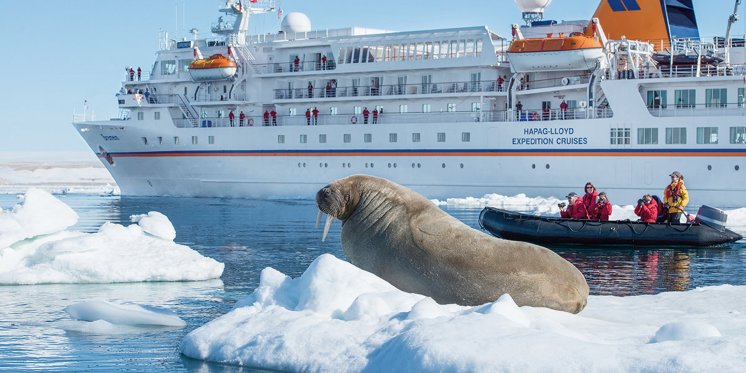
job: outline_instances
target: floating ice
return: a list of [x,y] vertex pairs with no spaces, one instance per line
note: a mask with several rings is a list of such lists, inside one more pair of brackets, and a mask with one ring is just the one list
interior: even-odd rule
[[[529,372],[559,371],[746,371],[743,353],[746,349],[746,287],[725,285],[682,292],[629,297],[591,296],[587,308],[577,315],[544,308],[518,307],[507,294],[493,303],[475,307],[436,304],[431,298],[399,291],[381,279],[327,254],[318,257],[300,277],[292,279],[272,269],[263,270],[258,288],[228,313],[189,333],[182,342],[180,349],[186,356],[211,361],[289,371],[511,371]],[[683,326],[674,327],[665,344],[649,342],[673,320],[681,321]],[[713,330],[727,330],[728,334],[713,338],[699,338],[714,335]]]
[[654,343],[668,341],[681,341],[691,339],[713,337],[720,337],[721,334],[717,328],[709,324],[701,322],[690,322],[676,321],[664,325],[656,332],[655,336],[651,339],[651,343]]
[[102,225],[97,233],[89,234],[63,230],[76,222],[77,215],[66,205],[49,194],[39,190],[31,190],[26,196],[23,204],[0,216],[2,227],[0,234],[0,284],[83,283],[133,282],[148,281],[181,281],[204,280],[219,278],[224,268],[223,264],[202,255],[186,246],[174,243],[175,232],[168,218],[157,212],[139,216],[140,225],[125,226],[109,223]]
[[159,326],[182,327],[186,325],[185,321],[180,318],[174,312],[167,309],[153,306],[129,303],[117,304],[104,301],[90,301],[88,302],[76,303],[65,308],[65,311],[74,319],[82,321],[94,322],[100,320],[117,325],[140,326]]

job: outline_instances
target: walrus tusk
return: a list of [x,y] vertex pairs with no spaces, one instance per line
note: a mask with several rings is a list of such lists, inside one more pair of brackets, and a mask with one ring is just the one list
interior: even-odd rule
[[325,224],[323,233],[322,238],[322,242],[324,242],[327,235],[330,229],[331,224],[333,219],[333,216],[331,215],[327,215],[326,223]]
[[319,209],[316,219],[315,227],[318,228],[320,223],[321,218],[323,214],[324,213],[320,210]]

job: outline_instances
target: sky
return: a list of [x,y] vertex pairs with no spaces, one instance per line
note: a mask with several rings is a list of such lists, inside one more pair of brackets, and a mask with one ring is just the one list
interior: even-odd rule
[[[88,147],[71,125],[73,113],[83,112],[83,102],[87,101],[97,120],[117,117],[119,113],[114,95],[120,88],[125,66],[140,66],[148,72],[154,60],[160,33],[168,30],[170,38],[182,38],[192,27],[201,30],[199,37],[207,37],[211,23],[216,21],[219,9],[225,0],[129,0],[125,2],[86,0],[60,2],[47,0],[27,1],[0,0],[0,32],[6,52],[4,58],[0,58],[0,70],[3,74],[0,96],[1,124],[4,132],[0,139],[0,151],[87,151]],[[520,23],[520,12],[512,0],[474,0],[462,2],[439,0],[421,1],[379,0],[374,2],[358,0],[277,0],[284,14],[295,11],[307,13],[314,29],[339,28],[357,26],[401,31],[483,25],[500,34],[509,36],[511,23]],[[701,36],[724,35],[728,17],[732,11],[735,0],[694,0]],[[545,13],[545,18],[561,20],[589,19],[598,4],[598,0],[554,0]],[[276,32],[279,28],[277,13],[252,17],[250,33]],[[733,30],[736,35],[746,34],[746,19],[743,5],[740,10],[741,18]]]

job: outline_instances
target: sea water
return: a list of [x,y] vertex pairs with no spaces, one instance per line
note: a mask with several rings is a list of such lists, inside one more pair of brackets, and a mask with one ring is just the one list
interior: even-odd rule
[[[260,271],[268,266],[293,277],[299,276],[315,258],[326,252],[344,259],[340,244],[339,221],[333,225],[326,242],[321,242],[322,227],[314,227],[317,211],[313,200],[270,200],[159,198],[130,198],[110,196],[62,195],[60,199],[76,210],[80,216],[79,222],[73,229],[92,233],[105,221],[130,225],[130,215],[158,211],[168,216],[177,231],[176,242],[186,245],[227,265],[221,280],[200,282],[8,286],[0,286],[0,370],[80,371],[85,370],[114,371],[187,371],[224,372],[257,370],[191,360],[178,354],[178,345],[186,333],[229,311],[236,301],[252,292],[258,284]],[[623,296],[687,290],[702,286],[726,284],[746,285],[746,242],[742,241],[726,247],[699,249],[653,249],[635,248],[553,247],[555,251],[580,268],[588,280],[592,294]],[[71,320],[63,308],[72,304],[91,300],[103,300],[117,303],[132,302],[170,308],[188,323],[184,328],[155,327],[97,333],[66,327]],[[449,213],[477,230],[480,208],[443,207]],[[17,203],[15,195],[0,195],[0,206],[7,208]]]

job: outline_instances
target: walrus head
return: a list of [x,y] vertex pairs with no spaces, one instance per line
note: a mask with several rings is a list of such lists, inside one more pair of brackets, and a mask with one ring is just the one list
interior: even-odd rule
[[316,223],[318,227],[323,212],[327,214],[322,241],[324,241],[330,227],[333,218],[336,218],[344,222],[354,211],[360,198],[359,189],[355,188],[357,175],[354,175],[349,177],[337,180],[319,190],[316,195],[316,200],[319,210]]

